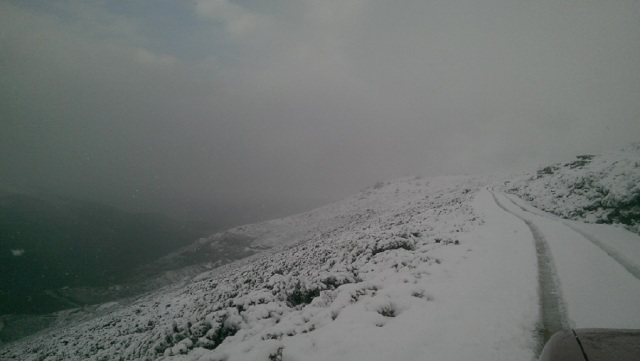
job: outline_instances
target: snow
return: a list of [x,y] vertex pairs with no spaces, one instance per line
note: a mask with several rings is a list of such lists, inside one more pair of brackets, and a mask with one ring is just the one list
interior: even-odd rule
[[535,208],[522,200],[512,195],[505,195],[520,208],[530,213],[560,222],[566,226],[577,232],[598,246],[610,256],[614,258],[636,277],[640,279],[640,235],[629,231],[617,225],[613,225],[586,223],[563,219],[552,214]]
[[[640,299],[640,281],[621,264],[600,247],[583,235],[556,218],[546,217],[523,210],[505,199],[504,205],[512,212],[522,218],[534,223],[544,234],[551,250],[567,309],[570,325],[579,328],[640,328],[640,312],[637,312],[637,306]],[[612,226],[596,225],[600,235],[609,234],[620,236],[612,237],[614,246],[624,244],[621,240],[636,238],[636,235]],[[626,232],[625,236],[621,236],[622,232]],[[586,227],[579,226],[583,231]]]
[[[282,339],[283,360],[385,360],[460,359],[527,360],[532,358],[536,342],[534,335],[538,316],[535,283],[535,258],[530,257],[533,246],[526,234],[526,228],[513,216],[509,222],[521,235],[514,237],[513,230],[495,226],[497,221],[504,222],[504,216],[496,206],[486,207],[485,203],[490,200],[489,192],[483,191],[473,205],[479,216],[488,218],[491,222],[479,227],[476,232],[460,236],[458,246],[453,243],[443,247],[434,243],[423,246],[423,252],[439,259],[440,263],[420,263],[413,267],[395,269],[389,265],[409,261],[413,258],[403,259],[410,252],[394,250],[362,269],[365,281],[341,286],[334,291],[325,291],[308,306],[302,309],[302,321],[295,311],[280,321],[279,326],[271,330],[276,332],[303,324],[306,317],[318,328],[312,332],[301,333]],[[228,345],[223,344],[220,351],[229,355],[242,354],[245,344]]]
[[[528,177],[495,184],[485,177],[441,177],[433,178],[408,178],[377,184],[345,200],[295,216],[239,227],[196,241],[191,250],[235,237],[244,241],[242,247],[258,253],[222,266],[219,262],[175,273],[176,283],[138,297],[102,305],[92,317],[72,318],[43,332],[0,347],[0,359],[129,360],[288,360],[533,360],[541,350],[545,310],[540,301],[546,285],[540,282],[537,243],[545,242],[558,292],[552,295],[562,306],[571,327],[640,327],[637,301],[640,297],[640,282],[635,271],[640,261],[640,236],[614,225],[589,224],[557,217],[569,213],[581,221],[598,218],[604,213],[598,209],[576,216],[584,207],[579,194],[568,192],[560,203],[543,184],[549,177]],[[604,166],[626,165],[605,181],[621,203],[636,193],[625,177],[635,178],[631,165],[636,153],[631,151],[590,158],[588,164],[555,168],[554,179],[567,183]],[[527,199],[499,191],[508,190]],[[192,270],[205,270],[194,276]],[[535,204],[554,214],[535,208]]]
[[591,155],[579,156],[575,161],[563,164],[557,164],[541,169],[534,175],[529,175],[507,181],[503,189],[529,202],[535,207],[565,218],[592,223],[620,223],[636,233],[640,233],[640,142],[619,150],[609,151],[599,155]]

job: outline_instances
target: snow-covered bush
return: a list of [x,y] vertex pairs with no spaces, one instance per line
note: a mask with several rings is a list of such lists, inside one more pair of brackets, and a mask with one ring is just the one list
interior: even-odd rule
[[595,223],[619,224],[635,232],[640,234],[640,142],[619,151],[605,153],[601,155],[579,155],[576,160],[567,163],[544,167],[534,175],[505,183],[504,189],[526,200],[536,207],[561,217]]
[[[436,239],[453,239],[454,234],[474,227],[483,222],[468,204],[483,181],[466,178],[454,180],[444,179],[430,182],[420,179],[400,180],[371,187],[341,202],[285,219],[238,227],[234,231],[270,245],[270,249],[246,259],[212,269],[190,279],[128,301],[104,314],[59,327],[32,339],[28,343],[16,342],[0,348],[0,359],[43,359],[47,357],[69,360],[113,359],[114,355],[124,360],[174,359],[179,360],[281,360],[286,353],[283,340],[310,333],[353,316],[353,309],[359,309],[371,319],[370,326],[382,326],[397,319],[409,303],[432,300],[425,290],[413,286],[417,279],[428,274],[426,268],[439,265],[439,259],[429,254],[432,250],[451,246],[448,242],[436,243]],[[401,293],[385,291],[385,287],[399,287],[406,289]]]

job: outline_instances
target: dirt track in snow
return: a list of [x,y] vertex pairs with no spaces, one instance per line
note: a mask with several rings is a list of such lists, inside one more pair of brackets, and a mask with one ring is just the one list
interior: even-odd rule
[[502,194],[503,201],[499,200],[495,192],[491,191],[494,200],[500,208],[522,220],[528,227],[534,239],[537,257],[538,273],[538,288],[540,301],[541,316],[539,333],[540,337],[538,354],[540,352],[543,345],[556,332],[569,327],[565,303],[561,293],[561,289],[558,281],[553,258],[547,240],[541,230],[531,221],[522,217],[511,211],[503,204],[505,198]]
[[[640,280],[640,267],[639,267],[617,251],[596,236],[589,233],[565,221],[560,221],[562,224],[576,232],[586,239],[588,240],[601,249],[609,256],[636,278]],[[511,195],[504,194],[505,198],[507,198],[509,202],[516,206],[523,211],[532,214],[536,214],[527,209],[523,207],[513,200]],[[537,215],[549,218],[542,214],[538,214]]]
[[538,210],[517,197],[492,190],[493,200],[506,212],[517,217],[527,225],[532,235],[532,240],[536,246],[541,317],[540,322],[541,340],[560,328],[640,328],[640,315],[637,311],[637,301],[640,297],[640,260],[635,243],[637,236],[618,227],[605,225],[593,225],[566,220]]

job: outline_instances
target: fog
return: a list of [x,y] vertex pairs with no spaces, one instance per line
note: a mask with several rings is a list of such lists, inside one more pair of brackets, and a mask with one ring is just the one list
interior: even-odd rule
[[39,2],[7,1],[0,2],[0,183],[40,188],[115,205],[133,211],[157,211],[180,216],[197,211],[205,212],[210,205],[259,207],[285,214],[337,200],[377,181],[409,175],[473,174],[525,170],[584,154],[622,146],[640,138],[640,1],[440,1],[284,0],[275,2],[214,0],[137,2],[71,0]]

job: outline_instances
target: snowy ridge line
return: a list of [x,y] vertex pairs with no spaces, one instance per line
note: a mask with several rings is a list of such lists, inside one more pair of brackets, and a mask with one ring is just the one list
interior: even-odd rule
[[571,224],[560,217],[538,210],[534,207],[530,208],[524,207],[512,198],[517,198],[518,201],[525,202],[514,195],[505,194],[506,198],[512,203],[523,211],[557,221],[576,232],[591,242],[598,247],[618,263],[634,277],[640,280],[640,266],[626,257],[616,250],[608,245],[597,237]]
[[536,355],[540,354],[544,345],[554,333],[563,329],[569,328],[570,324],[567,314],[567,307],[562,296],[560,284],[558,279],[550,249],[549,248],[545,236],[535,224],[529,220],[509,210],[497,197],[492,188],[490,191],[496,204],[502,209],[522,220],[529,228],[534,240],[535,244],[538,268],[538,289],[540,301],[541,316],[539,334],[538,347],[536,351]]

